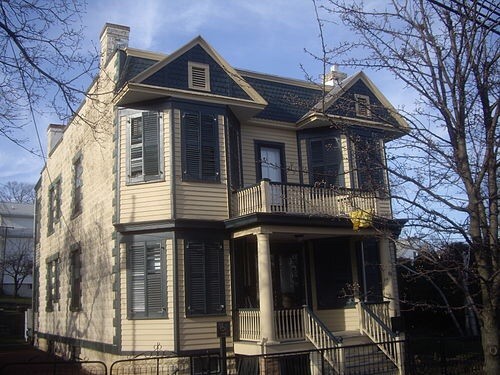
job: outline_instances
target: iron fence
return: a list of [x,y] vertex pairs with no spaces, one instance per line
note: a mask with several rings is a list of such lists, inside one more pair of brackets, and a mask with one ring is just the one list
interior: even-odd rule
[[7,363],[0,367],[0,375],[22,375],[26,374],[35,375],[107,375],[107,367],[105,363],[98,361],[50,361],[46,362],[25,362]]
[[[479,339],[455,338],[413,338],[405,342],[398,341],[402,349],[401,357],[405,359],[399,366],[392,362],[380,349],[384,343],[343,346],[326,349],[274,354],[265,354],[249,356],[233,355],[226,357],[226,366],[222,366],[224,359],[217,354],[183,356],[150,354],[153,355],[116,361],[109,368],[109,375],[223,375],[223,371],[227,368],[227,374],[250,375],[266,374],[279,375],[353,375],[397,374],[418,375],[480,375],[483,358]],[[105,364],[97,361],[75,362],[54,361],[46,362],[9,363],[0,368],[0,375],[22,375],[26,374],[43,375],[108,375],[108,370]],[[343,358],[341,366],[336,362],[332,362],[330,358]]]

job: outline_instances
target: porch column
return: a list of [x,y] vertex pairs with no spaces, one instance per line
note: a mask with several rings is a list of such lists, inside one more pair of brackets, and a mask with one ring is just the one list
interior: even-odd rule
[[271,263],[270,251],[269,234],[265,233],[256,233],[257,239],[258,274],[259,288],[260,314],[260,337],[264,342],[266,338],[269,343],[275,342],[274,315],[273,290],[272,284]]
[[388,297],[390,301],[389,308],[391,316],[399,316],[399,296],[397,286],[397,276],[394,251],[387,237],[381,237],[379,240],[379,250],[381,266],[381,271],[383,290],[383,295]]

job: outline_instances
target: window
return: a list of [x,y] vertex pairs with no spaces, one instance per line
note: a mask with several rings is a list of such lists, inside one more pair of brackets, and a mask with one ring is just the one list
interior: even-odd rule
[[47,269],[46,280],[46,311],[53,311],[53,305],[58,302],[60,297],[59,288],[60,282],[59,278],[60,274],[60,265],[59,256],[55,255],[48,259],[46,265]]
[[128,300],[129,318],[157,318],[166,316],[166,285],[165,262],[164,247],[161,241],[147,241],[145,242],[136,242],[129,244],[127,257],[128,261]]
[[381,266],[379,249],[379,245],[377,239],[368,239],[357,243],[358,278],[360,281],[360,291],[362,294],[362,299],[366,302],[383,302],[383,291],[381,271]]
[[224,255],[222,241],[185,241],[185,280],[187,296],[186,301],[186,307],[187,315],[221,314],[225,313]]
[[70,306],[70,311],[79,311],[81,308],[81,251],[80,247],[75,247],[71,252],[71,258],[70,281],[70,299],[71,297]]
[[183,179],[193,181],[219,181],[219,161],[218,138],[218,123],[216,115],[207,113],[186,111],[182,116],[182,151],[183,173]]
[[37,194],[36,196],[35,207],[35,219],[34,226],[35,224],[34,232],[34,236],[35,244],[38,244],[40,241],[40,235],[41,215],[41,211],[40,213],[42,203],[41,200],[41,196]]
[[314,246],[314,263],[316,278],[317,302],[318,309],[329,309],[349,307],[354,307],[354,296],[350,246],[349,241],[344,239],[325,239],[315,241]]
[[284,172],[285,159],[284,144],[271,142],[255,141],[255,146],[257,173],[257,181],[264,179],[268,179],[273,182],[285,182],[286,178],[286,174]]
[[356,115],[358,116],[365,117],[369,117],[371,116],[370,105],[370,99],[369,97],[365,95],[355,94],[355,105]]
[[143,113],[131,116],[128,120],[128,182],[143,182],[160,179],[162,177],[161,146],[161,132],[160,117],[157,112],[143,112]]
[[359,189],[370,191],[382,191],[385,189],[384,174],[384,163],[381,143],[380,139],[370,135],[358,135],[353,138],[355,149],[355,155],[357,183]]
[[189,88],[192,89],[207,91],[210,91],[210,84],[209,65],[205,64],[192,62],[188,62],[189,75],[188,80]]
[[80,155],[73,161],[73,188],[72,213],[72,217],[74,217],[81,213],[82,209],[82,187],[83,183],[82,178],[83,171],[82,160],[82,156]]
[[339,137],[330,137],[332,138],[313,139],[309,141],[309,160],[310,180],[311,184],[325,187],[338,186],[343,186],[344,184],[342,161],[342,151]]
[[57,178],[49,187],[49,194],[48,205],[49,203],[48,212],[48,226],[49,234],[54,231],[54,224],[58,222],[60,218],[61,214],[61,179]]

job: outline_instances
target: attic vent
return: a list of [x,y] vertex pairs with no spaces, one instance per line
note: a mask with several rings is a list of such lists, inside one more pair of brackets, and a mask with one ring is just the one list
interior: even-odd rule
[[209,65],[200,63],[188,62],[189,72],[189,88],[193,89],[206,91],[210,91],[210,82],[209,69]]
[[369,117],[371,116],[370,105],[370,100],[368,96],[364,95],[355,94],[355,103],[356,115],[359,116],[365,117]]

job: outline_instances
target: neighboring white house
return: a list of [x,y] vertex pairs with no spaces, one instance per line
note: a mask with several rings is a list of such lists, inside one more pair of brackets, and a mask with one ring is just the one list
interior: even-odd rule
[[[0,202],[0,273],[1,289],[5,295],[15,296],[15,281],[12,272],[13,264],[17,268],[22,265],[26,266],[27,263],[32,261],[33,247],[33,236],[34,208],[33,204],[7,202]],[[32,297],[32,278],[31,274],[23,278],[22,274],[16,277],[21,285],[18,290],[17,295],[21,297]],[[12,255],[17,255],[14,262]]]

